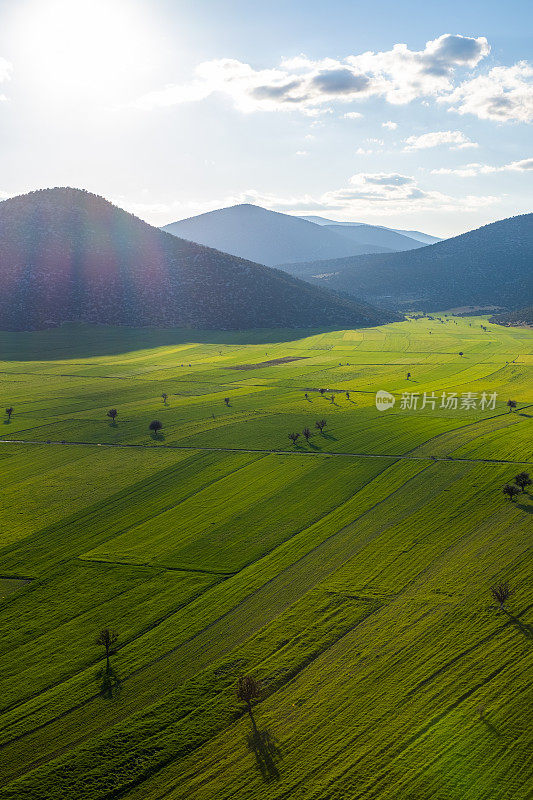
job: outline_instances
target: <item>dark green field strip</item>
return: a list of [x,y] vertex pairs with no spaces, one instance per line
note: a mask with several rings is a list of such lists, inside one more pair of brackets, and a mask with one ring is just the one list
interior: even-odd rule
[[181,453],[173,465],[156,471],[139,481],[134,481],[127,488],[85,508],[81,511],[67,516],[60,522],[35,533],[26,539],[0,550],[0,563],[3,572],[7,574],[11,572],[37,575],[63,561],[73,558],[138,523],[152,518],[209,484],[240,468],[258,456],[245,453],[225,453]]
[[[0,645],[3,656],[0,668],[0,679],[6,687],[2,697],[2,711],[8,710],[43,691],[58,685],[74,673],[94,665],[102,666],[102,652],[95,642],[96,633],[115,619],[120,619],[120,646],[124,647],[174,614],[217,581],[217,576],[173,571],[158,572],[150,569],[137,569],[72,563],[40,583],[26,599],[26,609],[18,603],[6,610]],[[33,619],[24,614],[24,610],[34,608],[34,591],[49,613],[34,613]],[[14,631],[13,642],[10,647],[10,630]],[[65,607],[67,596],[70,603]]]

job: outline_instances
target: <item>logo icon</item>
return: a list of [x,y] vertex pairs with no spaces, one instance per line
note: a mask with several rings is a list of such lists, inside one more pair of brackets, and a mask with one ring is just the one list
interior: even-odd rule
[[385,411],[390,409],[394,406],[395,402],[395,397],[387,391],[383,390],[379,390],[376,394],[375,400],[376,408],[380,411]]

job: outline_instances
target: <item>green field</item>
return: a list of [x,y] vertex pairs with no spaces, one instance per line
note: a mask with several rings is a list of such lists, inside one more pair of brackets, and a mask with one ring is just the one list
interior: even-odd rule
[[[531,584],[532,494],[509,501],[500,491],[518,472],[533,471],[533,332],[491,325],[483,317],[441,317],[354,331],[293,331],[211,332],[135,330],[70,325],[44,332],[0,333],[2,402],[15,410],[0,423],[1,506],[0,511],[0,800],[274,800],[525,800],[531,796],[533,595]],[[238,677],[249,673],[263,683],[252,721],[234,692]],[[96,635],[107,624],[120,633],[109,676]],[[475,393],[476,408],[440,409],[441,395]],[[497,610],[488,589],[502,579],[514,589],[505,611]],[[396,395],[394,409],[377,411],[374,394],[381,389]],[[401,393],[418,393],[418,409],[402,409]],[[291,444],[288,435],[307,426],[314,435]],[[482,394],[498,393],[493,407],[478,408]],[[164,425],[158,436],[147,429],[154,418]],[[119,409],[116,425],[105,415],[109,408]],[[421,409],[424,393],[438,400]],[[314,426],[321,418],[328,422],[322,435]]]

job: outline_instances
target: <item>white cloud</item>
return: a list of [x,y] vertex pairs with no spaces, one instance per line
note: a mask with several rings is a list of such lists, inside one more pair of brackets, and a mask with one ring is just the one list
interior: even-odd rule
[[256,70],[250,65],[234,59],[218,59],[199,64],[191,81],[180,85],[172,84],[139,98],[135,105],[142,108],[151,108],[201,100],[218,91],[230,97],[236,108],[244,112],[298,109],[309,115],[317,115],[331,102],[352,102],[374,97],[382,97],[392,104],[405,104],[417,98],[442,95],[453,91],[455,71],[463,69],[472,69],[489,53],[490,48],[485,37],[472,38],[459,35],[446,34],[427,42],[423,50],[411,51],[406,44],[397,44],[389,51],[376,52],[370,51],[355,55],[350,55],[343,60],[329,58],[313,60],[303,56],[282,60],[278,67]]
[[344,117],[348,119],[358,119],[363,117],[363,114],[362,114],[358,112],[348,112],[344,114]]
[[0,57],[0,81],[3,81],[9,79],[11,75],[12,67],[11,63],[4,58]]
[[[11,76],[12,66],[6,59],[0,57],[0,83],[9,80]],[[8,98],[4,93],[0,93],[0,102],[7,102]]]
[[499,166],[495,166],[478,163],[472,163],[456,168],[441,168],[432,170],[430,174],[445,175],[452,175],[460,177],[471,177],[482,174],[491,174],[497,172],[526,172],[533,169],[533,158],[529,158]]
[[459,149],[474,148],[479,147],[477,143],[473,142],[462,132],[457,130],[453,131],[443,131],[431,132],[417,136],[410,136],[404,140],[405,146],[404,150],[413,150],[426,149],[444,145],[450,145],[451,149]]
[[300,150],[296,151],[295,155],[300,156],[306,156],[309,154],[308,151],[303,150]]
[[365,173],[353,174],[342,187],[314,195],[309,194],[282,196],[251,189],[207,202],[177,201],[168,203],[132,202],[123,197],[114,198],[114,202],[141,217],[155,219],[161,224],[219,208],[244,203],[250,203],[286,213],[336,213],[346,219],[371,216],[377,219],[393,215],[419,214],[423,212],[473,212],[498,202],[500,198],[492,196],[461,195],[457,197],[420,186],[414,177],[398,173]]
[[395,130],[398,128],[398,124],[395,122],[391,121],[387,121],[382,123],[382,127],[391,130]]
[[533,70],[527,62],[522,61],[510,67],[494,67],[487,74],[478,76],[462,83],[449,94],[439,99],[443,102],[453,104],[449,110],[462,114],[473,114],[480,118],[504,122],[509,121],[527,122],[533,120]]

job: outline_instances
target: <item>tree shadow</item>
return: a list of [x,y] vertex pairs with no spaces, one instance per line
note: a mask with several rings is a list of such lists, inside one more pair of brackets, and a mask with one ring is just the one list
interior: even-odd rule
[[507,616],[512,625],[521,633],[528,639],[533,639],[533,626],[528,624],[523,623],[519,618],[515,616],[510,612],[505,609],[501,609]]
[[325,438],[330,440],[337,441],[337,438],[332,435],[331,433],[327,432],[323,432],[321,435]]
[[100,692],[103,697],[110,700],[117,699],[121,691],[122,683],[119,674],[110,666],[108,670],[105,666],[96,674],[100,682]]
[[11,419],[9,418],[5,418],[3,424],[5,425],[9,425],[11,423]]
[[282,759],[282,752],[274,737],[268,729],[259,730],[256,725],[253,715],[250,713],[252,725],[252,732],[248,734],[247,741],[248,749],[255,754],[257,767],[264,781],[269,782],[279,780],[280,776],[280,772],[277,763]]
[[157,432],[152,432],[151,437],[153,440],[158,441],[164,441],[165,439],[165,435],[159,431]]
[[490,721],[485,715],[485,711],[479,711],[479,718],[486,728],[490,732],[499,737],[501,737],[501,733]]
[[531,503],[527,504],[527,505],[523,503],[517,503],[517,507],[527,512],[528,513],[533,513],[533,504]]

